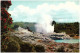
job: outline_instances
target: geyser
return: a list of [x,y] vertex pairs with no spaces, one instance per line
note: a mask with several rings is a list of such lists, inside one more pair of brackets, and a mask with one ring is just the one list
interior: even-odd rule
[[54,24],[53,26],[50,24],[46,25],[48,24],[37,24],[35,25],[36,29],[36,32],[45,33],[53,33],[54,31]]
[[39,21],[41,21],[39,23],[35,24],[35,26],[36,32],[45,33],[53,33],[54,31],[54,25],[52,25],[53,20],[52,17],[51,18],[48,14],[47,16],[43,15],[40,19]]

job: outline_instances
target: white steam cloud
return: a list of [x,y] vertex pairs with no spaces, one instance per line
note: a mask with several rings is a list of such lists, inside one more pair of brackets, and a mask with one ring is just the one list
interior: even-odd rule
[[45,33],[53,33],[54,31],[54,24],[52,27],[52,24],[51,24],[53,20],[52,20],[51,16],[43,14],[41,18],[40,19],[39,24],[38,22],[35,26],[36,30],[36,32]]

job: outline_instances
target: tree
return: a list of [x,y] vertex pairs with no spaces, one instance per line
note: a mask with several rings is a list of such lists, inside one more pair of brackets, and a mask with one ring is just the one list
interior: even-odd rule
[[7,10],[8,10],[9,6],[11,5],[11,1],[1,1],[1,34],[6,33],[8,31],[9,31],[10,26],[12,23],[12,19],[11,16],[10,18],[11,14],[9,14]]
[[55,21],[52,21],[52,27],[54,23],[55,24],[57,23]]
[[12,24],[12,20],[11,16],[10,18],[11,14],[9,14],[7,10],[8,10],[9,6],[11,5],[11,1],[1,1],[1,50],[7,49],[6,48],[7,43],[8,44],[9,37],[6,35],[10,35],[6,33],[8,33],[9,30],[10,32],[10,25]]

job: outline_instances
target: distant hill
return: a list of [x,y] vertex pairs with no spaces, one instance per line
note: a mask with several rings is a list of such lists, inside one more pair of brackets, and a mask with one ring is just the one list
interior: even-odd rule
[[32,31],[34,32],[35,31],[35,27],[34,27],[36,23],[26,22],[14,22],[12,26],[12,29],[17,29],[19,26],[26,29],[28,28]]
[[[54,27],[54,31],[58,33],[62,32],[66,32],[68,34],[78,34],[79,36],[79,23],[77,22],[73,22],[75,23],[56,23]],[[35,32],[35,24],[37,23],[29,22],[14,22],[12,25],[12,29],[17,29],[19,26],[26,29],[27,28],[28,28],[32,31]]]
[[78,34],[79,36],[79,23],[77,22],[73,22],[75,23],[57,23],[55,26],[54,31],[58,33],[59,32],[66,32],[68,34]]

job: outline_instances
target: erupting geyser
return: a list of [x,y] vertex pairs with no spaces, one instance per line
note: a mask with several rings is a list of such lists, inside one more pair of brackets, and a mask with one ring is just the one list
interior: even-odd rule
[[36,32],[45,33],[53,33],[54,31],[54,24],[48,23],[49,24],[44,23],[46,24],[42,23],[44,24],[39,24],[39,23],[35,25],[36,29]]
[[53,19],[51,17],[47,16],[47,18],[42,18],[44,19],[40,21],[42,22],[36,24],[35,26],[36,32],[43,33],[53,33],[54,31],[54,24],[57,22],[53,21]]

